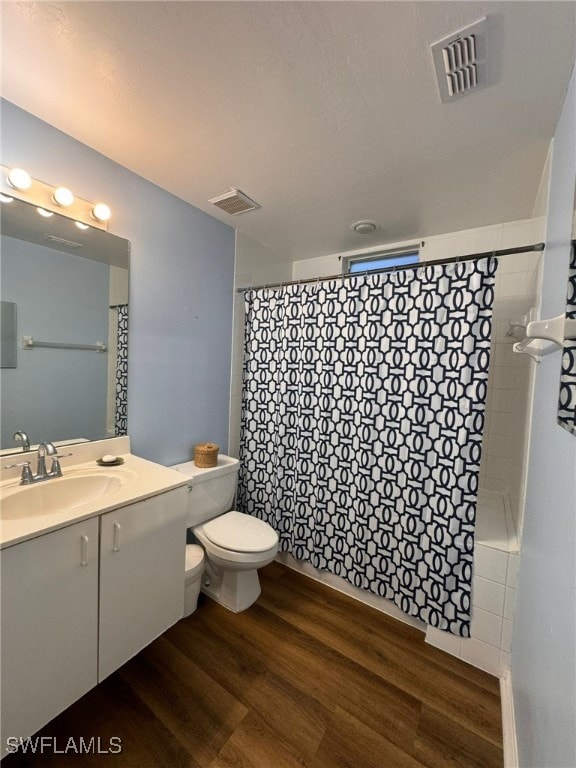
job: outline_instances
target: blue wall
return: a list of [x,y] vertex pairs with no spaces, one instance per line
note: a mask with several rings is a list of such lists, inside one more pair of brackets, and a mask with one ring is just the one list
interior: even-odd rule
[[108,230],[131,241],[130,282],[128,428],[134,453],[167,465],[188,459],[194,442],[213,440],[227,451],[234,267],[234,230],[4,100],[1,104],[2,165],[24,167],[32,176],[50,184],[68,186],[78,197],[108,203],[113,213]]

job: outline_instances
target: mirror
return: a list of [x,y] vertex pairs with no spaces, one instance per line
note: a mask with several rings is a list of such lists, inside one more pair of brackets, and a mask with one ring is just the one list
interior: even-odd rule
[[56,443],[92,440],[126,434],[127,349],[129,241],[93,227],[80,229],[72,219],[56,214],[45,219],[32,204],[15,199],[0,204],[1,331],[2,347],[0,375],[1,419],[0,452],[4,454],[22,451],[22,443],[12,437],[18,430],[26,433],[32,446],[46,440]]
[[[558,412],[558,423],[576,436],[576,338],[565,338],[563,347]],[[568,283],[566,313],[566,319],[576,319],[576,194],[575,192],[575,210],[573,216],[573,224]]]

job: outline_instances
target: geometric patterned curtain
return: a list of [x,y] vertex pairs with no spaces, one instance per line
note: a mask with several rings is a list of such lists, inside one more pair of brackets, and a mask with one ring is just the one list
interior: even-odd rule
[[280,550],[348,580],[352,584],[394,601],[405,612],[437,627],[465,637],[469,635],[474,530],[490,349],[491,321],[497,260],[493,258],[325,281],[246,292],[246,326],[238,509],[267,521],[279,534]]
[[115,419],[114,434],[117,436],[122,436],[127,434],[127,383],[128,361],[128,305],[117,305],[117,345],[116,368],[115,411]]
[[[565,338],[563,349],[558,411],[558,423],[576,436],[576,338]],[[567,302],[565,318],[576,320],[576,250],[572,244],[569,271]]]

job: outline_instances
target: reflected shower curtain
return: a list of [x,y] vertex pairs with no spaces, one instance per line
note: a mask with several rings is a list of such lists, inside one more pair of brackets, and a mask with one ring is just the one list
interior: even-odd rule
[[246,327],[238,508],[270,523],[280,535],[280,550],[345,579],[353,585],[394,601],[406,613],[454,634],[468,637],[476,501],[490,351],[491,320],[497,262],[493,258],[306,284],[250,291],[246,295]]
[[128,352],[128,305],[117,305],[117,337],[116,360],[115,413],[115,424],[114,428],[116,436],[120,435],[122,436],[127,434],[127,374]]

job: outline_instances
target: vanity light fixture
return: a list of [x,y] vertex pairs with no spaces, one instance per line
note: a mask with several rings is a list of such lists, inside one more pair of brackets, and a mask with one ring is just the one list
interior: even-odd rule
[[28,173],[24,170],[19,168],[13,168],[8,173],[6,179],[9,185],[15,189],[23,191],[30,189],[32,185],[32,179]]
[[40,207],[37,207],[37,212],[42,216],[47,218],[53,216],[53,212],[48,211]]
[[91,209],[91,214],[96,221],[104,222],[108,221],[111,215],[111,211],[109,207],[103,203],[98,203]]
[[72,192],[67,188],[63,187],[59,187],[54,190],[52,196],[52,200],[58,205],[63,207],[67,207],[71,205],[74,201],[74,196]]
[[107,223],[111,215],[110,207],[101,202],[95,203],[75,196],[69,188],[61,186],[57,187],[31,177],[23,168],[12,168],[0,164],[0,202],[6,202],[12,198],[22,201],[42,210],[42,216],[52,215],[56,213],[78,224],[80,228],[94,228],[107,231],[108,227]]

